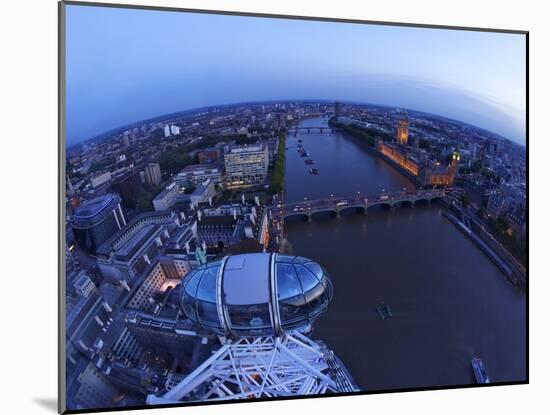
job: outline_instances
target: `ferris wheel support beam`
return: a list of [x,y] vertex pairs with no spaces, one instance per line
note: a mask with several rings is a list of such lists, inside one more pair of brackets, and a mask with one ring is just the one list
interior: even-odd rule
[[278,337],[241,338],[237,340],[228,340],[209,358],[181,381],[161,396],[148,395],[147,403],[151,404],[170,403],[195,400],[202,401],[257,398],[262,397],[309,395],[331,392],[339,392],[339,385],[333,377],[334,370],[330,369],[325,352],[326,347],[297,332],[291,332]]

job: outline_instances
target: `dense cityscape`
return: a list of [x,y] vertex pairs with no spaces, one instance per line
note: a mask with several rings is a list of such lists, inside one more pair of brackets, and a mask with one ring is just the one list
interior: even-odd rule
[[[202,108],[137,122],[66,148],[66,304],[67,404],[69,409],[128,406],[229,398],[331,393],[366,390],[355,367],[339,360],[333,344],[308,336],[321,312],[329,316],[332,287],[320,258],[294,258],[286,227],[296,222],[332,221],[378,209],[387,215],[425,203],[437,205],[448,222],[497,267],[510,289],[521,293],[526,282],[526,234],[527,175],[525,147],[483,129],[443,117],[405,109],[349,102],[319,101],[280,101],[246,103]],[[313,368],[319,360],[300,355],[317,381],[284,391],[255,381],[257,374],[246,379],[255,388],[242,392],[244,377],[237,377],[240,388],[218,385],[209,391],[203,367],[227,345],[227,333],[264,336],[260,309],[248,310],[247,326],[225,327],[228,319],[207,323],[208,296],[199,289],[196,298],[183,292],[201,274],[205,286],[208,273],[224,274],[239,268],[226,259],[249,255],[249,264],[270,253],[277,253],[275,267],[298,273],[306,299],[308,295],[300,271],[308,269],[317,279],[310,291],[317,290],[315,302],[308,300],[303,329],[295,332],[294,344],[307,344],[324,358],[317,373]],[[316,145],[309,142],[315,134],[334,141],[337,134],[385,164],[386,169],[405,178],[410,185],[377,188],[376,192],[348,191],[338,185],[321,194],[290,193],[289,156],[300,161],[305,180],[348,182],[363,180],[357,177],[337,176],[315,157]],[[389,304],[381,303],[375,311],[382,321],[393,316]],[[292,319],[281,309],[281,321],[272,325],[290,330]],[[229,310],[242,304],[225,288]],[[339,276],[330,268],[335,286]],[[194,319],[195,310],[206,313]]]

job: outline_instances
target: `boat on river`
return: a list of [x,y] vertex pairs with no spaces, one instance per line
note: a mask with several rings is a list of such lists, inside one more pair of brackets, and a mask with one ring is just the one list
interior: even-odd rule
[[478,384],[486,384],[490,383],[490,380],[484,365],[482,359],[478,357],[474,357],[471,362],[474,373]]

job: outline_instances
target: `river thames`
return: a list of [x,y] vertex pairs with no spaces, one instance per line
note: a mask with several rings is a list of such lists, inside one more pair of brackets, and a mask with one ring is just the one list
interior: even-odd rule
[[[442,208],[437,204],[417,204],[414,208],[370,209],[367,215],[350,211],[337,218],[324,215],[315,216],[310,223],[297,218],[285,222],[286,252],[308,257],[322,264],[331,275],[334,286],[334,297],[327,313],[315,324],[313,336],[325,341],[345,364],[360,387],[367,391],[469,384],[476,382],[470,363],[473,356],[482,357],[492,382],[524,381],[526,377],[526,295],[513,287],[499,270],[479,249],[442,215]],[[344,133],[303,133],[296,136],[289,134],[286,145],[285,199],[289,203],[333,195],[344,198],[361,192],[365,195],[416,188],[409,179]],[[297,150],[298,138],[321,173],[313,176]],[[391,307],[393,318],[381,321],[376,310],[381,300]],[[327,124],[327,117],[303,120],[299,126],[318,126]]]

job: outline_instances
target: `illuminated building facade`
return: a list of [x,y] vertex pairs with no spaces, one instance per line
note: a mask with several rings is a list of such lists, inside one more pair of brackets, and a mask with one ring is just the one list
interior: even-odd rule
[[233,147],[224,155],[224,159],[226,171],[226,178],[227,186],[231,188],[251,186],[263,184],[267,177],[269,159],[268,148],[265,144],[260,144],[262,145]]
[[161,264],[158,262],[146,277],[141,285],[130,300],[127,306],[132,309],[140,309],[149,302],[154,294],[162,291],[163,287],[167,281],[167,277]]
[[418,161],[408,154],[405,150],[388,143],[385,143],[380,139],[377,144],[377,148],[380,153],[385,156],[408,172],[410,174],[416,177],[419,175],[420,167]]
[[404,145],[408,145],[408,141],[409,125],[408,119],[405,114],[403,117],[398,120],[398,123],[396,131],[396,138],[397,144]]
[[378,138],[376,148],[382,156],[399,167],[418,181],[420,185],[429,186],[453,186],[460,159],[460,154],[456,151],[454,151],[448,164],[443,164],[429,160],[422,160],[416,157],[413,150],[409,151],[406,147],[384,142]]
[[453,186],[460,159],[460,154],[456,151],[454,151],[448,164],[431,163],[425,166],[422,172],[424,174],[421,178],[424,185]]
[[441,164],[437,162],[431,162],[424,167],[422,180],[423,184],[434,186],[452,186],[454,183],[460,159],[460,152],[454,151],[448,164]]

